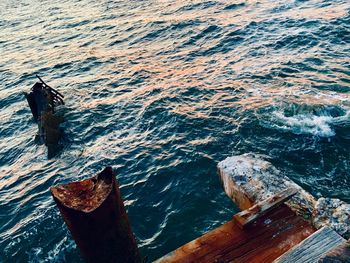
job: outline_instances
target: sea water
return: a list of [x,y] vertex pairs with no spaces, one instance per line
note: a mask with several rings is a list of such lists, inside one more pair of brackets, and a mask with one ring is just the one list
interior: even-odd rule
[[[250,152],[265,154],[278,169],[316,196],[336,197],[350,203],[350,102],[350,3],[346,0],[227,1],[142,0],[122,1],[64,0],[60,1],[34,0],[0,0],[0,262],[83,262],[48,190],[51,186],[83,179],[92,176],[109,164],[115,168],[135,236],[143,254],[153,260],[231,219],[238,210],[222,190],[216,169],[217,162],[229,156]],[[23,94],[36,82],[36,73],[65,96],[66,105],[59,111],[65,117],[63,148],[54,158],[48,158],[45,146],[37,144],[34,139],[37,129]]]

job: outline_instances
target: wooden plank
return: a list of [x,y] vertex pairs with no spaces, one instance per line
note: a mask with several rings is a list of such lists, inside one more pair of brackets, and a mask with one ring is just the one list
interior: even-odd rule
[[326,254],[327,255],[322,256],[318,262],[321,263],[328,263],[332,262],[345,263],[350,263],[350,243],[348,242],[345,243],[333,249]]
[[203,263],[222,262],[253,262],[251,263],[271,262],[278,257],[303,240],[315,231],[308,222],[297,216],[284,203],[278,208],[273,210],[264,216],[257,220],[255,224],[250,225],[246,228],[242,229],[232,220],[221,226],[188,243],[156,261],[158,263],[180,263],[199,262]]
[[312,263],[317,262],[321,257],[334,248],[342,244],[346,241],[332,229],[328,227],[323,227],[307,238],[299,244],[283,255],[274,261],[274,263]]
[[238,225],[239,226],[243,228],[259,219],[260,218],[268,212],[275,208],[279,206],[292,197],[297,193],[297,190],[293,188],[289,188],[263,201],[256,204],[250,208],[243,211],[237,214],[233,217],[234,220]]

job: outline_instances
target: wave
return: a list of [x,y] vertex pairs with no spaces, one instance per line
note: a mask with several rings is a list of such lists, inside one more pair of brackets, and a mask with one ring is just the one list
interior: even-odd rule
[[307,134],[320,137],[331,137],[336,135],[337,129],[349,126],[350,122],[350,111],[337,106],[311,105],[292,105],[278,108],[277,107],[260,117],[260,123],[263,127],[282,130],[296,134]]

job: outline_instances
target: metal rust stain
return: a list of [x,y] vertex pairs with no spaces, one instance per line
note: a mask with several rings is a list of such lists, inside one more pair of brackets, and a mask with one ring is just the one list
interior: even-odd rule
[[271,262],[275,259],[313,233],[316,230],[307,222],[290,210],[286,205],[282,205],[272,210],[244,229],[242,229],[232,220],[191,242],[170,253],[157,261],[157,263],[194,262],[255,262],[259,263],[264,262]]

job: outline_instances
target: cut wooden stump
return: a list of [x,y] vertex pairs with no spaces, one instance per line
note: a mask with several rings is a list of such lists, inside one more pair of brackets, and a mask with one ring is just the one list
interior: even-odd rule
[[279,206],[292,197],[297,193],[297,189],[289,188],[269,198],[264,201],[258,203],[248,209],[245,210],[235,215],[233,218],[241,228],[243,228],[254,222],[273,209]]
[[323,227],[286,253],[274,261],[274,263],[312,263],[317,262],[321,257],[329,252],[329,251],[346,242],[342,237],[329,227]]
[[87,262],[96,263],[102,262],[105,263],[133,263],[142,262],[138,250],[121,197],[119,187],[116,181],[114,172],[111,167],[107,167],[100,173],[92,178],[77,182],[56,186],[51,188],[51,192],[64,220],[83,256]]
[[179,263],[198,262],[204,263],[221,262],[253,262],[251,263],[271,262],[303,240],[315,231],[311,225],[293,212],[284,203],[282,205],[259,218],[256,222],[243,229],[241,228],[232,220],[179,248],[156,261],[158,263],[171,263],[175,262]]

